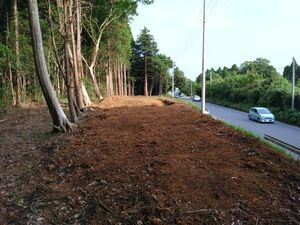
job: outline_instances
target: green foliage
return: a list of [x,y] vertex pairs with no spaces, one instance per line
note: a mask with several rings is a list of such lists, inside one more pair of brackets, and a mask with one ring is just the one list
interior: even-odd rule
[[138,54],[143,57],[146,55],[151,58],[151,56],[155,56],[158,52],[157,44],[154,39],[153,35],[150,34],[150,30],[145,27],[141,30],[141,32],[137,39],[135,44],[137,53]]
[[205,74],[216,73],[218,78],[207,81],[207,95],[210,100],[228,106],[240,109],[247,111],[251,106],[263,106],[271,108],[277,119],[290,123],[300,125],[300,119],[299,115],[300,105],[300,89],[296,88],[295,106],[297,110],[290,110],[291,106],[291,93],[292,87],[291,83],[276,72],[275,68],[270,65],[268,60],[258,58],[260,59],[250,62],[244,62],[238,69],[235,65],[231,69],[225,68],[223,69],[219,68],[216,72],[212,68]]
[[[161,95],[165,93],[170,86],[170,75],[169,70],[172,68],[173,62],[170,58],[163,54],[160,54],[156,43],[153,36],[147,28],[142,28],[141,32],[136,41],[132,43],[132,54],[133,52],[131,63],[132,61],[132,74],[135,81],[135,90],[136,94],[143,94],[144,85],[144,81],[145,67],[147,68],[148,79],[150,94],[153,95]],[[147,63],[145,62],[147,58]]]
[[[198,86],[192,81],[189,79],[187,79],[183,71],[182,71],[177,67],[175,67],[174,72],[174,79],[175,87],[180,89],[181,92],[187,95],[190,95],[191,93],[191,88],[192,90],[192,95],[195,94],[196,90],[198,90]],[[192,84],[192,89],[191,87]]]
[[14,200],[17,206],[21,207],[22,208],[27,208],[27,204],[22,196],[18,193],[14,192],[15,193],[12,193]]
[[254,61],[247,61],[241,64],[240,68],[240,72],[243,74],[245,74],[251,71],[253,72],[254,71],[259,74],[263,76],[265,78],[271,78],[279,75],[275,68],[274,67],[270,65],[270,61],[266,59],[262,58],[258,58]]
[[[283,77],[290,81],[290,82],[292,81],[293,67],[293,63],[291,63],[291,64],[285,67],[283,73]],[[295,62],[295,78],[298,83],[300,83],[300,65],[297,64],[297,62]]]
[[9,84],[0,82],[0,114],[6,113],[9,106],[12,102],[12,95]]

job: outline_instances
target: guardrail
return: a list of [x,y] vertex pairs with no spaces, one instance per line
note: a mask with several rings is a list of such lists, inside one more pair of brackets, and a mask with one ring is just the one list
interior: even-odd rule
[[280,140],[268,135],[264,134],[264,139],[268,140],[268,141],[272,142],[277,145],[281,147],[297,154],[300,155],[300,149],[292,145],[286,143]]

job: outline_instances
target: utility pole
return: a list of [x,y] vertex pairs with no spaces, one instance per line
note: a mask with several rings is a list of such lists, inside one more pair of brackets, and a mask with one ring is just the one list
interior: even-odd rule
[[175,86],[174,88],[175,78],[175,73],[173,70],[172,83],[172,98],[174,98]]
[[204,66],[205,60],[204,61],[205,53],[204,55],[205,51],[205,9],[206,6],[205,3],[207,1],[203,0],[203,34],[202,51],[202,92],[201,107],[202,113],[205,114],[207,113],[205,109],[205,96],[206,92],[205,87],[206,87],[205,80],[206,82],[205,70]]
[[191,92],[190,96],[192,97],[193,90],[192,87],[193,81],[191,79]]
[[296,109],[295,108],[295,60],[293,56],[293,64],[292,62],[293,66],[292,81],[292,102],[291,107],[292,105],[292,110]]

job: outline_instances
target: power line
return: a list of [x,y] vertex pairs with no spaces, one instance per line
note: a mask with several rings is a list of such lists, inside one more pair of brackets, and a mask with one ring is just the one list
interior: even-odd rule
[[179,59],[182,55],[187,49],[193,39],[195,39],[195,36],[199,36],[197,35],[199,32],[199,26],[202,22],[202,19],[203,7],[199,12],[194,20],[194,22],[190,31],[187,37],[175,57],[177,59]]
[[[185,52],[193,46],[194,42],[200,38],[202,32],[203,14],[203,7],[202,7],[194,21],[193,25],[184,43],[178,52],[175,57],[175,61],[177,58],[177,60],[184,55]],[[219,0],[210,0],[209,5],[208,3],[207,10],[209,11],[209,15],[211,15],[218,1]]]
[[207,19],[208,21],[208,17],[209,19],[210,17],[212,14],[212,13],[218,2],[218,0],[215,0],[215,1],[210,9],[208,7],[208,13]]

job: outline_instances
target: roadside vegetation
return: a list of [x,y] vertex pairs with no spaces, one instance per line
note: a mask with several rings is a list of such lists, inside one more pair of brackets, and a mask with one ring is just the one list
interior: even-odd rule
[[300,66],[297,65],[296,76],[297,85],[295,93],[295,110],[291,109],[292,88],[291,79],[291,66],[286,66],[282,77],[273,66],[271,66],[269,61],[265,59],[259,58],[254,61],[248,61],[241,64],[240,67],[234,65],[230,68],[224,67],[216,70],[212,68],[206,71],[207,83],[207,97],[209,101],[226,106],[244,111],[248,111],[250,107],[257,106],[261,106],[268,107],[275,115],[277,120],[283,121],[291,124],[300,126]]

